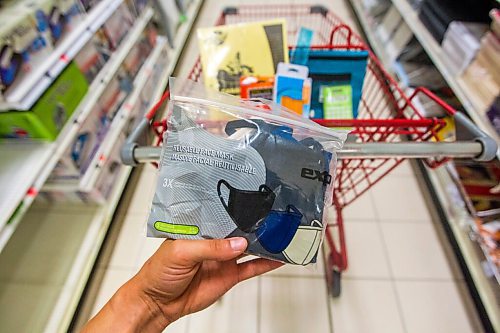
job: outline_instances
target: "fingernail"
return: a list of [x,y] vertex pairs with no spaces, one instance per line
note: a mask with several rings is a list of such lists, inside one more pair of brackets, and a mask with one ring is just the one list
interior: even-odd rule
[[247,245],[247,243],[246,239],[239,237],[238,238],[234,238],[230,239],[230,244],[231,248],[235,251],[241,251],[245,249]]

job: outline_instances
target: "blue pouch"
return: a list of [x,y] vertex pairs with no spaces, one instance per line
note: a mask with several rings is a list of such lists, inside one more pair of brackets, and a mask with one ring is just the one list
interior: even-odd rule
[[359,103],[361,98],[364,79],[365,76],[369,52],[365,50],[319,50],[311,49],[308,59],[305,65],[309,67],[309,75],[313,80],[311,96],[311,110],[312,118],[324,118],[323,113],[323,105],[321,91],[323,87],[350,84],[352,88],[352,95],[353,117],[357,119]]

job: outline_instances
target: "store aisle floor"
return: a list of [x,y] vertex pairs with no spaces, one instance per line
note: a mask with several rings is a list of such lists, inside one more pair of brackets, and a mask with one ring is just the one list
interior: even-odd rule
[[[455,333],[480,332],[480,327],[471,305],[464,281],[453,258],[439,225],[434,223],[418,184],[417,179],[409,163],[406,162],[345,210],[346,234],[350,268],[343,276],[341,297],[333,300],[327,293],[322,258],[315,267],[297,267],[288,265],[268,274],[239,284],[208,309],[181,319],[167,328],[166,332],[179,333],[227,333],[237,331],[241,333],[324,332],[346,333],[451,332]],[[100,285],[87,293],[94,301],[91,307],[91,315],[95,314],[124,282],[134,275],[149,256],[158,248],[163,240],[144,237],[144,227],[156,183],[156,170],[148,165],[143,168],[128,209],[116,218],[123,219],[120,231],[109,239],[117,238],[110,258],[99,265],[96,275],[103,277]],[[206,1],[196,27],[212,25],[223,6],[234,1]],[[197,55],[196,38],[193,34],[184,54],[177,76],[185,78]],[[352,15],[343,0],[321,1],[349,23],[353,25]]]

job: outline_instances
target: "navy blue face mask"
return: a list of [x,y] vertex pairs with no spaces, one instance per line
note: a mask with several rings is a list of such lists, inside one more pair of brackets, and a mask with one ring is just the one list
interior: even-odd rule
[[292,205],[289,205],[286,211],[278,211],[274,210],[269,213],[267,217],[259,227],[256,232],[256,235],[261,245],[270,253],[279,253],[286,249],[293,238],[301,222],[302,216],[303,216],[297,208]]
[[[254,231],[258,223],[268,215],[273,205],[276,196],[270,188],[265,185],[261,185],[258,191],[251,191],[238,189],[232,186],[226,181],[222,179],[217,183],[217,192],[222,204],[240,230],[249,233]],[[221,188],[223,184],[229,191],[228,203],[226,203],[222,195]]]
[[241,119],[226,123],[225,131],[227,135],[231,135],[241,128],[255,129],[254,133],[249,136],[249,144],[260,154],[264,161],[266,169],[266,184],[277,196],[272,210],[285,211],[290,204],[299,207],[304,219],[303,224],[307,224],[314,220],[322,221],[325,193],[327,185],[333,181],[332,177],[329,173],[331,157],[331,153],[325,150],[319,142],[309,137],[299,142],[292,136],[293,130],[289,127],[270,124],[262,120],[257,119],[247,120]]

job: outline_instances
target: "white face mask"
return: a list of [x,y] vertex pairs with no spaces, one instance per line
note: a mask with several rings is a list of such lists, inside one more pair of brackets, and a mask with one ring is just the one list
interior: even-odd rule
[[299,226],[296,233],[287,248],[282,252],[286,259],[292,263],[302,265],[306,265],[311,262],[318,250],[321,240],[323,228],[322,224],[318,221],[314,219],[309,226]]

